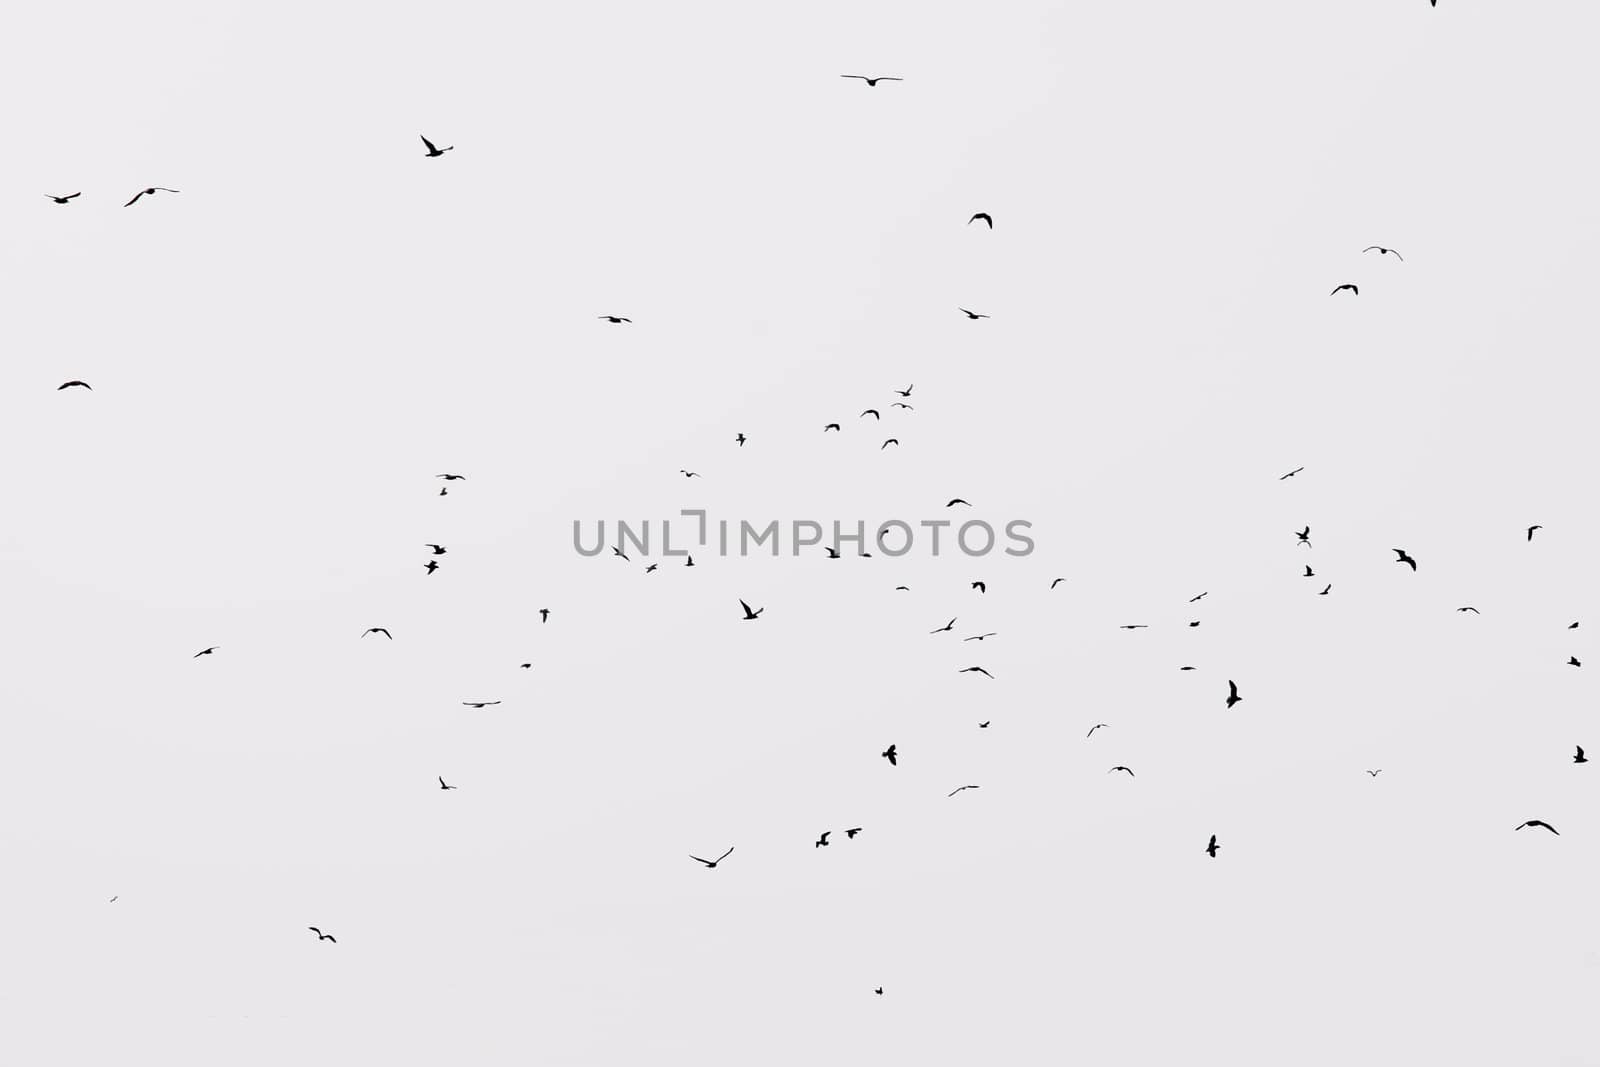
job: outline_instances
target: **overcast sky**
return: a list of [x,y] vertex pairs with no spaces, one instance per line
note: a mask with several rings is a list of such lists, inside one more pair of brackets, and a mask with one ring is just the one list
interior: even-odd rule
[[[0,1019],[18,1063],[749,1064],[1600,1064],[1586,1012],[1600,996],[1600,771],[1571,763],[1575,744],[1600,752],[1591,676],[1600,666],[1592,319],[1597,269],[1593,4],[1407,0],[1045,3],[240,4],[17,4],[0,31],[8,165],[0,173],[4,310],[0,649]],[[959,495],[977,519],[1033,522],[1033,555],[657,560],[578,556],[571,524],[707,510],[713,520],[939,520]],[[419,133],[455,151],[425,159]]]

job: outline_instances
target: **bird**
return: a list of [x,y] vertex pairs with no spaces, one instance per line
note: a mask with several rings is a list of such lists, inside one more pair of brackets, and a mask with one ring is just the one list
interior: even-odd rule
[[625,561],[631,562],[630,557],[621,551],[620,546],[614,546],[612,549],[612,554],[617,557],[621,558]]
[[893,743],[879,755],[888,760],[891,766],[897,766],[897,746]]
[[733,847],[730,847],[727,851],[720,856],[714,861],[709,861],[696,856],[690,855],[690,858],[695,860],[705,865],[707,869],[713,869],[733,851]]
[[814,843],[814,847],[827,847],[829,844],[828,838],[830,835],[831,831],[824,831],[820,836],[818,840]]
[[1309,538],[1310,528],[1308,524],[1302,531],[1295,532],[1298,539],[1296,544],[1304,544],[1308,547],[1312,547]]
[[1526,821],[1514,829],[1519,830],[1526,827],[1539,827],[1547,829],[1553,834],[1559,836],[1559,832],[1552,826],[1544,821],[1535,819]]
[[196,653],[192,658],[197,658],[201,656],[213,654],[219,646],[211,646]]
[[964,642],[969,641],[982,641],[991,636],[997,636],[996,631],[969,637],[963,639]]
[[1335,288],[1329,295],[1336,295],[1338,291],[1349,290],[1355,295],[1359,295],[1359,290],[1358,286],[1354,284],[1346,283]]
[[1465,606],[1456,609],[1458,613],[1465,612],[1471,612],[1475,614],[1482,614],[1475,607],[1469,606]]
[[841,429],[840,424],[836,423],[829,423],[824,426],[824,432],[833,431],[840,431]]
[[1190,598],[1189,603],[1193,603],[1197,602],[1207,596],[1209,592],[1204,592],[1194,597]]
[[86,382],[79,380],[72,380],[59,385],[56,391],[61,391],[73,387],[81,387],[93,391],[91,386]]
[[1091,737],[1095,731],[1101,728],[1106,728],[1110,724],[1100,723],[1096,723],[1086,735],[1086,737]]
[[883,995],[883,987],[875,987],[874,992],[877,995]]
[[450,473],[444,473],[434,476],[448,481],[461,480],[465,480],[466,476]]
[[446,784],[441,775],[439,779],[441,790],[452,790],[457,788],[457,787]]
[[980,787],[977,785],[964,785],[952,791],[951,793],[947,794],[947,798],[955,795],[955,794],[968,789],[975,789]]
[[431,574],[439,568],[439,564],[434,560],[428,560],[425,564],[425,569],[428,574]]
[[1320,591],[1318,595],[1327,595],[1331,590],[1331,583],[1325,586],[1324,590]]
[[970,507],[973,506],[969,502],[962,498],[952,498],[946,505],[947,508],[955,506],[959,504]]
[[740,604],[744,611],[743,621],[755,620],[766,608],[752,610],[750,606],[741,599]]
[[1215,858],[1220,846],[1218,845],[1217,836],[1214,834],[1210,836],[1209,844],[1205,850],[1211,858]]
[[1182,666],[1178,669],[1181,671],[1190,671],[1198,669],[1192,666]]
[[443,486],[438,495],[441,497],[448,495],[448,486]]
[[989,727],[991,720],[987,720],[976,725],[981,729],[985,729]]
[[1417,563],[1405,550],[1396,548],[1391,550],[1397,554],[1397,560],[1394,562],[1408,564],[1414,572],[1417,570]]
[[1233,680],[1229,680],[1229,693],[1226,699],[1225,706],[1230,708],[1242,700],[1238,693],[1238,688],[1236,684]]
[[81,192],[77,192],[64,196],[58,196],[54,194],[43,194],[51,199],[57,204],[67,204],[73,199],[81,195]]
[[[1399,253],[1394,250],[1380,246],[1370,246],[1363,250],[1363,254],[1374,250],[1379,251],[1380,255],[1387,255],[1391,254],[1395,256],[1397,260],[1403,261],[1403,257],[1401,257]],[[1430,0],[1431,7],[1437,0]]]
[[1281,476],[1278,480],[1285,480],[1296,475],[1305,469],[1303,466],[1295,469]]
[[1531,542],[1535,530],[1542,529],[1542,525],[1534,525],[1527,528],[1526,534],[1527,536],[1527,541]]
[[1063,577],[1058,577],[1053,579],[1051,583],[1049,588],[1053,590],[1059,583],[1065,580]]
[[863,411],[858,417],[865,417],[869,415],[881,421],[881,413],[876,409],[870,409],[870,408]]
[[1202,623],[1198,620],[1188,622],[1188,626],[1192,628],[1197,627]]
[[497,699],[496,701],[476,702],[461,702],[466,706],[477,709],[481,709],[488,706],[494,706],[503,703]]
[[427,149],[426,158],[435,158],[443,155],[443,153],[453,149],[454,145],[443,149],[438,148],[424,136],[420,137]]
[[1118,627],[1127,630],[1133,630],[1143,628],[1148,628],[1148,624],[1123,624]]
[[880,450],[886,449],[891,444],[898,446],[900,443],[897,438],[890,438],[885,440],[882,446],[880,446]]
[[1125,766],[1118,765],[1111,768],[1107,773],[1113,773],[1118,771],[1122,771],[1128,773],[1130,777],[1135,776],[1131,769]]
[[827,553],[827,558],[832,559],[838,559],[842,557],[836,547],[824,546]]
[[1380,774],[1382,769],[1378,769],[1376,770],[1368,770],[1366,771],[1370,776],[1375,777]]
[[1567,629],[1574,629],[1579,628],[1579,622],[1576,621],[1568,625]]
[[107,902],[114,902],[119,899],[119,895],[115,895]]
[[547,623],[550,612],[548,608],[542,608],[538,610],[541,617],[541,623]]
[[361,636],[363,638],[369,634],[378,633],[382,633],[384,636],[392,641],[392,635],[385,627],[372,627],[364,631]]
[[967,225],[971,226],[971,223],[982,219],[992,231],[994,223],[991,216],[985,212],[979,212],[972,215]]
[[901,81],[905,79],[899,77],[883,76],[872,77],[857,75],[842,75],[839,77],[850,79],[857,79],[865,81],[869,87],[875,87],[881,81]]
[[656,571],[658,568],[659,564],[655,563],[651,563],[645,568],[645,573],[650,573]]
[[317,928],[312,926],[307,929],[317,934],[319,941],[325,940],[330,942],[337,943],[336,939],[331,935],[324,934]]
[[423,547],[429,547],[432,551],[432,555],[441,555],[446,553],[446,548],[442,545],[431,543],[425,543]]
[[737,445],[741,447],[746,443],[747,439],[746,435],[741,432],[736,435],[735,440]]
[[970,588],[975,589],[981,593],[986,593],[986,583],[980,580],[970,583]]
[[1303,577],[1311,577],[1315,576],[1312,567],[1309,565],[1305,565],[1305,571]]
[[906,389],[902,390],[897,389],[893,390],[896,394],[903,398],[909,398],[914,388],[914,382],[913,385],[909,385]]
[[1575,657],[1569,657],[1568,664],[1577,667],[1581,667],[1581,662]]
[[630,318],[610,315],[599,315],[597,318],[613,324],[629,323],[633,322]]
[[1576,753],[1573,759],[1574,764],[1580,764],[1588,762],[1583,749],[1582,746],[1576,746]]
[[946,625],[930,632],[930,634],[935,634],[941,632],[951,631],[956,620],[956,618],[952,618]]
[[891,407],[898,408],[910,411],[915,411],[914,407],[908,404],[897,401],[891,404]]
[[131,206],[135,203],[142,197],[146,195],[153,195],[160,191],[172,193],[178,193],[178,190],[161,187],[150,187],[140,191],[123,206]]
[[692,472],[685,469],[680,469],[680,471],[686,478],[701,477],[697,472]]
[[531,669],[533,665],[531,662],[519,664],[519,668],[524,669]]
[[993,679],[993,675],[984,668],[980,666],[974,666],[966,668],[959,669],[957,673],[980,673],[987,677]]
[[976,313],[967,309],[958,307],[958,310],[964,314],[971,320],[977,320],[992,317],[988,315]]
[[860,827],[847,829],[845,832],[848,839],[852,839],[863,829]]

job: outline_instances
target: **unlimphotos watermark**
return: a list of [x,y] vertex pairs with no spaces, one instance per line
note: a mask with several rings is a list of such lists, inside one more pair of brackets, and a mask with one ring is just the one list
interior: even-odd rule
[[[747,556],[765,551],[773,557],[781,555],[786,533],[790,555],[798,556],[804,548],[822,546],[838,554],[844,544],[853,544],[860,555],[869,543],[868,522],[855,521],[853,532],[847,532],[847,524],[832,520],[830,540],[823,523],[811,520],[770,521],[760,527],[745,520],[718,520],[712,525],[705,510],[683,510],[679,517],[696,520],[696,534],[692,544],[673,545],[673,520],[614,521],[614,539],[607,540],[607,520],[596,521],[592,546],[584,544],[583,521],[573,520],[573,545],[579,554],[588,557],[599,555],[608,547],[650,557],[653,530],[659,532],[659,551],[665,557],[685,557],[693,550],[713,551],[722,556]],[[1033,526],[1028,520],[1008,520],[998,534],[994,525],[980,519],[958,523],[945,519],[910,522],[897,519],[878,523],[870,534],[872,545],[885,556],[901,557],[920,547],[935,557],[952,546],[968,557],[986,556],[1001,546],[1006,556],[1029,556],[1036,545],[1026,532]]]

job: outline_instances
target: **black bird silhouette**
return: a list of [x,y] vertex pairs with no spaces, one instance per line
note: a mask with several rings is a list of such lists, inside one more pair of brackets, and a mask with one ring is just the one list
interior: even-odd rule
[[897,766],[897,746],[893,743],[884,751],[880,755],[888,760],[892,766]]
[[1178,669],[1181,671],[1190,671],[1198,669],[1192,666],[1182,666]]
[[1327,595],[1331,590],[1331,583],[1325,586],[1324,590],[1320,591],[1318,595]]
[[973,312],[967,309],[958,307],[959,310],[971,320],[977,320],[992,317],[986,314],[981,314]]
[[1396,562],[1407,564],[1415,572],[1417,569],[1417,562],[1404,550],[1396,548],[1391,550],[1397,554],[1397,558]]
[[1148,624],[1125,624],[1118,627],[1127,630],[1133,630],[1143,628],[1148,628]]
[[1091,737],[1095,731],[1101,728],[1106,728],[1110,724],[1100,723],[1096,723],[1086,735],[1086,738]]
[[489,706],[499,705],[502,701],[496,700],[497,701],[479,702],[462,702],[464,706],[480,709]]
[[43,194],[51,199],[57,204],[67,204],[73,199],[81,195],[81,192],[77,192],[64,196],[59,196],[52,194]]
[[828,838],[830,835],[831,831],[824,831],[820,836],[818,840],[814,843],[814,847],[827,847],[829,844]]
[[975,789],[980,787],[977,785],[964,785],[952,791],[951,793],[947,794],[947,798],[955,795],[955,794],[968,789]]
[[1459,612],[1471,612],[1477,614],[1482,614],[1475,607],[1469,606],[1465,606],[1455,609]]
[[829,559],[837,559],[841,558],[839,551],[834,547],[824,546]]
[[713,869],[735,849],[731,846],[727,851],[720,856],[714,861],[709,861],[691,854],[689,858],[693,859],[705,865],[707,869]]
[[153,195],[158,192],[162,191],[172,193],[178,193],[178,190],[161,187],[150,187],[140,191],[123,206],[131,206],[135,203],[142,197],[146,195]]
[[364,631],[361,636],[363,638],[369,634],[378,633],[382,633],[384,636],[392,641],[392,635],[385,627],[372,627]]
[[956,618],[952,618],[945,626],[929,632],[931,634],[935,634],[941,632],[946,632],[951,631],[956,620]]
[[519,668],[524,669],[531,669],[533,665],[530,661],[529,663],[525,663],[519,664]]
[[1535,530],[1542,529],[1542,525],[1534,525],[1527,528],[1527,539],[1530,543],[1531,541]]
[[1063,577],[1056,577],[1051,583],[1049,588],[1051,589],[1055,588],[1056,585],[1065,580]]
[[946,504],[947,508],[955,506],[959,504],[970,507],[973,506],[969,502],[962,498],[953,498]]
[[1380,774],[1382,769],[1376,770],[1367,770],[1366,772],[1371,776],[1375,777]]
[[747,621],[756,619],[766,608],[752,610],[750,606],[741,599],[740,604],[744,611],[743,620]]
[[58,387],[57,391],[65,390],[71,387],[81,387],[92,391],[92,386],[85,382],[80,380],[73,380],[64,383]]
[[1304,577],[1311,577],[1315,576],[1312,568],[1310,565],[1306,565],[1305,568]]
[[656,571],[658,568],[659,564],[655,563],[651,563],[645,568],[645,573],[650,573]]
[[993,221],[991,216],[985,212],[980,212],[972,215],[967,225],[971,226],[971,223],[982,219],[992,231],[993,227]]
[[972,636],[963,639],[964,642],[969,641],[982,641],[991,636],[996,636],[998,632],[990,632],[984,634]]
[[910,411],[915,411],[914,407],[908,404],[897,401],[891,404],[891,407],[898,408]]
[[978,724],[978,728],[983,729],[989,727],[991,720],[987,720]]
[[1204,592],[1194,597],[1190,598],[1189,603],[1193,603],[1197,602],[1207,596],[1209,592]]
[[597,318],[613,324],[630,323],[632,322],[631,318],[609,315],[599,315]]
[[466,480],[466,476],[450,473],[437,474],[436,477],[447,481],[462,480]]
[[1535,819],[1526,821],[1514,829],[1519,830],[1526,827],[1539,827],[1547,829],[1553,834],[1559,836],[1559,832],[1552,826],[1544,821]]
[[445,487],[441,487],[440,493],[438,495],[441,497],[448,495],[448,486],[443,486]]
[[424,547],[428,547],[433,550],[432,555],[441,555],[446,553],[446,548],[442,545],[431,543],[425,543]]
[[978,590],[981,593],[986,593],[986,582],[979,580],[981,581],[975,581],[970,584],[970,588]]
[[865,81],[869,87],[873,87],[881,81],[901,81],[905,79],[898,77],[882,76],[872,77],[857,75],[841,75],[842,78],[857,79]]
[[898,446],[900,443],[897,438],[888,438],[879,449],[881,450],[886,449],[891,444]]
[[201,656],[213,654],[219,646],[211,646],[196,653],[192,658],[197,658]]
[[847,839],[853,839],[862,829],[860,826],[855,828],[851,828],[846,830]]
[[319,941],[327,941],[337,943],[336,939],[331,935],[324,934],[317,928],[312,926],[307,929],[317,934]]
[[431,158],[442,156],[443,153],[453,149],[454,145],[443,149],[438,148],[423,135],[421,138],[426,147],[426,157]]
[[957,673],[980,673],[993,679],[993,675],[981,666],[974,666],[966,668],[959,669]]
[[1135,776],[1131,769],[1125,766],[1119,765],[1110,769],[1107,773],[1114,773],[1118,771],[1122,771],[1128,773],[1130,777]]
[[[1370,246],[1362,251],[1364,253],[1375,250],[1380,252],[1380,255],[1394,255],[1396,259],[1403,262],[1403,258],[1399,253],[1394,250],[1380,246]],[[1430,0],[1431,7],[1435,0]]]
[[914,388],[914,383],[903,390],[895,389],[893,391],[903,398],[909,398]]
[[1576,746],[1576,753],[1573,759],[1574,764],[1580,764],[1588,762],[1587,758],[1584,753],[1582,746]]
[[1279,480],[1285,480],[1296,475],[1305,469],[1303,466],[1295,469],[1281,476]]
[[428,560],[425,564],[425,571],[430,575],[440,567],[436,560]]
[[1201,625],[1199,620],[1188,622],[1188,626],[1192,628]]
[[876,987],[873,992],[877,995],[883,995],[883,987]]
[[1296,535],[1298,539],[1296,544],[1304,544],[1308,547],[1312,547],[1309,538],[1310,528],[1308,524],[1302,531],[1297,531]]
[[549,608],[541,608],[539,611],[542,623],[548,623],[549,612]]
[[1571,629],[1575,629],[1579,627],[1579,622],[1576,621],[1572,623],[1566,628]]
[[1211,858],[1215,858],[1220,846],[1218,845],[1217,836],[1214,834],[1210,836],[1209,843],[1205,851]]
[[452,790],[457,788],[457,787],[446,784],[441,775],[438,779],[440,783],[441,790]]
[[1355,295],[1359,295],[1359,291],[1358,286],[1354,284],[1346,283],[1335,288],[1329,295],[1334,295],[1343,290],[1349,290]]
[[735,441],[737,445],[741,447],[746,443],[747,439],[746,435],[741,432],[736,435]]
[[1581,667],[1581,662],[1575,657],[1569,657],[1568,663],[1573,666]]
[[625,561],[631,562],[630,557],[621,551],[620,546],[614,546],[612,549],[612,554],[616,557],[622,558]]
[[841,430],[840,424],[836,423],[827,423],[824,428],[824,433],[830,430],[837,431]]
[[876,409],[866,409],[857,417],[865,417],[869,415],[881,421],[881,413]]
[[1238,689],[1236,683],[1232,680],[1228,680],[1229,692],[1225,704],[1226,708],[1230,708],[1242,700],[1238,693]]

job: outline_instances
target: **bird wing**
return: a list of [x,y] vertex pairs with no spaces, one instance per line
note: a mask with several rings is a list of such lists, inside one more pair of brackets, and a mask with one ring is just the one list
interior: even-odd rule
[[740,602],[741,606],[747,614],[753,614],[752,610],[748,604],[741,599]]
[[865,76],[853,75],[842,75],[839,77],[846,78],[853,78],[863,80],[872,80]]
[[733,847],[730,847],[725,853],[718,857],[718,861],[716,862],[721,862],[721,860],[726,858],[734,849]]
[[144,195],[143,189],[131,199],[123,206],[130,206],[135,203],[138,199]]
[[437,151],[433,143],[424,136],[421,136],[421,139],[429,151],[432,152]]

